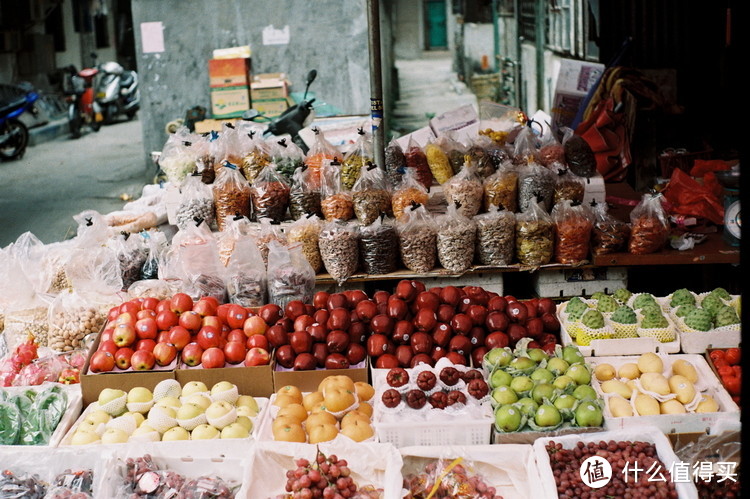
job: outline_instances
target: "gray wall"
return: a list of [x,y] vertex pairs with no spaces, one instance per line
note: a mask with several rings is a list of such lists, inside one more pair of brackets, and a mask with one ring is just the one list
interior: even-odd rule
[[[313,87],[318,99],[338,107],[345,114],[369,114],[369,72],[366,0],[318,0],[311,2],[284,0],[167,0],[132,0],[132,12],[135,29],[138,72],[141,79],[142,113],[145,156],[162,148],[167,136],[164,130],[165,123],[184,116],[186,110],[198,104],[210,109],[207,62],[212,56],[212,49],[251,44],[253,73],[272,72],[286,72],[295,85],[293,90],[303,89],[305,75],[309,69],[316,68],[319,75]],[[163,22],[165,53],[143,54],[140,23],[155,21]],[[272,24],[277,30],[289,24],[291,33],[289,45],[262,46],[262,28]]]

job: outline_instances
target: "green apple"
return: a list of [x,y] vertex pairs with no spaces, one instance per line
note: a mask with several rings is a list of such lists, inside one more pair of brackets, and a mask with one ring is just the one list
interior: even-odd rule
[[220,438],[224,439],[249,438],[249,430],[243,425],[237,422],[236,422],[224,427],[221,431]]
[[511,388],[503,385],[496,388],[492,391],[491,395],[494,400],[500,405],[511,404],[517,401],[518,397],[515,391]]
[[[236,423],[242,425],[246,428],[248,432],[252,432],[254,426],[252,420],[247,416],[243,415],[238,415],[238,416]],[[239,414],[239,409],[241,408],[238,408],[238,414]]]
[[205,383],[198,381],[190,381],[183,386],[182,391],[182,396],[187,397],[193,394],[198,393],[204,393],[209,391]]
[[171,407],[175,409],[179,408],[182,404],[178,398],[170,396],[166,396],[159,400],[155,405],[161,407]]
[[555,407],[560,410],[567,409],[571,409],[575,404],[578,400],[573,395],[563,394],[555,399],[554,403]]
[[570,377],[579,385],[588,385],[591,381],[591,376],[589,370],[582,364],[572,364],[568,369],[565,374]]
[[500,369],[495,369],[490,376],[489,383],[492,388],[495,388],[501,386],[509,386],[512,380],[512,376],[506,372]]
[[127,403],[147,403],[153,401],[153,395],[151,391],[147,388],[143,387],[134,387],[128,392],[127,399]]
[[526,376],[517,376],[512,379],[510,386],[516,393],[522,393],[530,391],[534,386],[534,381],[530,377]]
[[588,399],[596,400],[598,397],[596,392],[592,386],[588,385],[580,385],[573,391],[572,395],[579,400],[583,400]]
[[194,440],[207,439],[211,439],[218,438],[220,434],[219,430],[215,427],[211,425],[207,424],[201,424],[194,429],[191,433],[191,438]]
[[530,376],[532,380],[544,383],[550,383],[554,380],[555,376],[552,372],[547,369],[543,368],[537,368]]
[[113,418],[106,412],[100,409],[97,409],[90,413],[85,417],[84,421],[90,421],[97,426],[100,424],[105,424]]
[[555,388],[554,386],[548,383],[541,383],[532,388],[531,395],[533,400],[539,404],[541,404],[545,398],[549,400],[552,396],[554,394]]
[[129,435],[124,431],[120,429],[116,428],[107,428],[101,437],[101,444],[107,444],[124,443],[128,441]]
[[71,439],[71,445],[85,445],[100,442],[100,438],[98,434],[93,431],[78,429],[74,434]]
[[259,407],[257,402],[254,397],[247,395],[240,395],[235,404],[238,408],[244,406],[249,408],[253,410],[256,415],[259,411]]
[[575,382],[570,376],[564,375],[556,377],[552,384],[559,389],[564,390],[567,386],[575,384]]
[[185,403],[197,405],[203,408],[204,412],[211,404],[211,399],[205,395],[197,393],[190,396],[185,399]]
[[185,440],[189,440],[191,436],[189,432],[182,427],[176,426],[166,431],[162,437],[162,441],[170,441]]
[[205,410],[202,407],[192,403],[186,403],[179,408],[176,413],[176,420],[191,420],[203,414]]
[[493,348],[486,354],[486,358],[489,364],[496,366],[502,367],[506,366],[510,363],[514,356],[507,350],[503,348]]
[[98,399],[99,406],[103,406],[126,395],[126,394],[123,390],[108,388],[104,388],[100,393]]
[[520,426],[522,417],[521,411],[517,408],[511,405],[504,405],[495,410],[495,419],[497,427],[506,432],[512,432],[518,430]]

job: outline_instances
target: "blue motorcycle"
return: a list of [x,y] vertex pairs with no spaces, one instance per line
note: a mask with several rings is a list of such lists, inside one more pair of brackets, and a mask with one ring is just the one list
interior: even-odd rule
[[17,118],[27,111],[35,115],[37,114],[35,103],[40,97],[29,84],[22,84],[17,86],[11,85],[0,85],[0,160],[20,159],[25,152],[29,139],[29,133],[25,124]]

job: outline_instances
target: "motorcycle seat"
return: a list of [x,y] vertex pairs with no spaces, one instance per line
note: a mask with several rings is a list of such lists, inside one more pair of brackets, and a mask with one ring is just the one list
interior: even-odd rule
[[134,75],[132,71],[124,71],[121,77],[121,84],[120,82],[121,87],[127,87],[131,85],[133,83],[134,79]]
[[23,96],[9,101],[4,102],[0,102],[0,115],[8,114],[14,110],[19,108],[26,104],[26,98],[27,97]]

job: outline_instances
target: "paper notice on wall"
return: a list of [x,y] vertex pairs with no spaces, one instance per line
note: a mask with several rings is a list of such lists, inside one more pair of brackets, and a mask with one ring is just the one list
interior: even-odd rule
[[605,68],[603,64],[562,58],[552,108],[552,117],[555,129],[565,126],[569,126],[574,119],[580,106],[591,88],[597,83]]
[[262,39],[263,45],[282,45],[289,44],[290,38],[290,28],[288,24],[281,29],[276,29],[272,24],[263,28],[262,33]]
[[140,24],[141,30],[142,52],[145,53],[159,53],[164,52],[163,22],[146,22]]

